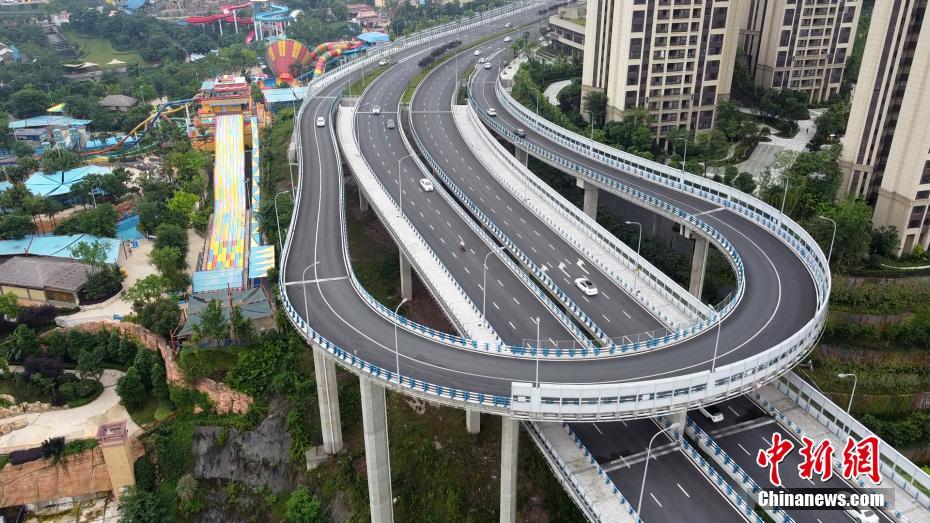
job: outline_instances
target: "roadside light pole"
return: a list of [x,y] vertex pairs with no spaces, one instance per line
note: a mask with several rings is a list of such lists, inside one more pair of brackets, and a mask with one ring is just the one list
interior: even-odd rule
[[640,269],[640,265],[641,255],[640,255],[642,235],[642,225],[640,222],[632,221],[625,221],[625,225],[637,225],[639,234],[638,236],[637,249],[636,274],[634,274],[633,283],[633,289],[635,293],[636,288],[636,284],[638,273]]
[[398,380],[398,385],[400,385],[399,356],[399,349],[397,327],[397,319],[396,319],[399,309],[409,300],[405,297],[398,305],[395,309],[394,314],[394,327],[395,349],[396,369]]
[[850,413],[851,408],[857,384],[858,379],[856,374],[852,373],[841,373],[836,375],[837,377],[843,379],[851,377],[854,379],[853,384],[847,408],[847,414]]
[[641,488],[636,511],[637,515],[641,515],[641,509],[645,483],[648,471],[648,467],[651,456],[651,447],[656,437],[665,432],[678,429],[679,425],[678,423],[673,423],[673,424],[659,431],[652,436],[647,447],[646,461],[645,462],[643,475],[641,484]]
[[837,223],[832,219],[822,215],[818,215],[819,218],[826,220],[832,223],[833,227],[833,232],[828,253],[828,267],[830,263],[835,240],[837,231]]

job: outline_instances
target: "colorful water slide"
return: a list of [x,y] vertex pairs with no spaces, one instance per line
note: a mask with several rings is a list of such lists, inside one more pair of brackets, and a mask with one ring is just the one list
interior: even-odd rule
[[310,50],[300,42],[292,39],[280,39],[269,44],[266,53],[267,62],[275,76],[280,79],[288,75],[292,78],[305,68],[312,60]]
[[[141,144],[142,140],[160,119],[169,117],[171,115],[187,108],[195,99],[192,98],[167,102],[158,107],[157,111],[152,114],[135,127],[116,143],[106,148],[90,152],[80,153],[86,156],[112,156],[124,153],[125,151]],[[125,143],[127,139],[134,135],[137,139],[129,145]]]
[[291,14],[288,7],[274,4],[270,4],[269,9],[259,13],[255,13],[253,18],[256,29],[256,34],[259,40],[265,40],[271,32],[277,37],[283,36],[283,29],[287,22],[291,20]]
[[245,263],[246,215],[246,199],[244,177],[244,124],[242,114],[221,114],[216,117],[216,141],[214,175],[214,215],[203,266],[204,271],[232,269],[242,269]]
[[343,40],[345,41],[328,42],[318,45],[310,54],[310,60],[317,60],[313,71],[314,77],[318,77],[324,73],[327,63],[342,56],[357,52],[364,46],[364,42],[357,40]]
[[[215,22],[229,22],[235,25],[238,34],[238,24],[252,25],[254,20],[250,17],[241,17],[237,16],[236,12],[251,7],[248,2],[243,4],[235,4],[225,5],[220,7],[220,13],[201,16],[191,16],[184,19],[188,24],[201,25],[211,24]],[[222,25],[220,25],[220,31],[222,34]]]

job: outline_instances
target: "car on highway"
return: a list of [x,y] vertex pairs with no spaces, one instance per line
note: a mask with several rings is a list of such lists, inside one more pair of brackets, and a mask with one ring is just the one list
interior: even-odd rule
[[517,137],[524,138],[526,137],[526,133],[524,129],[520,128],[514,129],[514,133]]
[[474,56],[479,56],[481,54],[481,50],[480,49],[476,49],[473,53]]
[[316,122],[316,126],[319,127],[324,127],[326,124],[325,119],[322,117],[317,117]]
[[430,180],[426,178],[422,178],[424,179],[420,179],[419,183],[424,192],[431,192],[434,190],[434,186],[431,180]]
[[591,281],[585,277],[581,277],[574,280],[575,285],[585,294],[588,296],[593,296],[597,295],[599,291],[595,285]]
[[486,69],[491,69],[491,64],[486,62],[483,66],[485,70]]
[[486,112],[488,116],[492,117],[496,117],[497,115],[497,113],[495,109],[493,108],[488,108]]
[[486,61],[487,60],[483,57],[480,57],[478,61],[479,64],[484,64]]
[[724,416],[721,410],[715,405],[709,405],[707,406],[701,407],[697,410],[712,423],[718,423],[724,421]]
[[506,23],[504,27],[506,28],[510,28],[512,25],[513,24],[509,22],[507,23]]
[[381,111],[381,109],[379,105],[375,105],[372,109],[372,114],[375,115],[380,115]]
[[511,40],[512,40],[510,36],[506,36],[503,40],[505,42],[511,42]]
[[388,119],[386,123],[386,128],[389,129],[395,129],[396,127],[395,123],[393,119]]
[[384,66],[389,64],[391,62],[387,59],[381,59],[379,62],[379,66]]
[[868,508],[852,508],[850,509],[846,509],[846,514],[854,521],[858,523],[879,523],[879,517],[875,512]]

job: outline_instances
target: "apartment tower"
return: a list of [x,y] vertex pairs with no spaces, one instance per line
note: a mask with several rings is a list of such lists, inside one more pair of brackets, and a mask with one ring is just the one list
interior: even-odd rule
[[858,22],[860,0],[749,0],[745,28],[741,33],[741,48],[744,53],[750,78],[758,85],[768,88],[793,90],[807,93],[810,101],[815,103],[828,100],[839,93],[847,58],[851,51]]
[[672,128],[683,128],[698,132],[712,129],[717,101],[729,99],[733,68],[738,43],[739,29],[744,23],[746,0],[588,0],[587,7],[582,85],[584,95],[595,90],[605,92],[607,97],[607,120],[617,120],[629,107],[647,107],[656,119],[655,138],[660,139]]
[[909,254],[918,245],[926,249],[930,240],[930,217],[926,211],[930,202],[930,24],[923,24],[928,0],[882,0],[875,3],[857,84],[853,93],[851,109],[840,162],[845,174],[839,196],[850,195],[863,198],[874,205],[873,226],[896,226],[901,236],[898,253]]

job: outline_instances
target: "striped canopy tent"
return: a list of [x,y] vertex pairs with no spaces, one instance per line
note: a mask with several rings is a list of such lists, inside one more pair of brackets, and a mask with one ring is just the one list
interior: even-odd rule
[[287,74],[294,76],[310,62],[310,52],[308,48],[298,41],[291,39],[281,39],[274,42],[269,45],[266,52],[267,62],[269,66],[277,77]]

